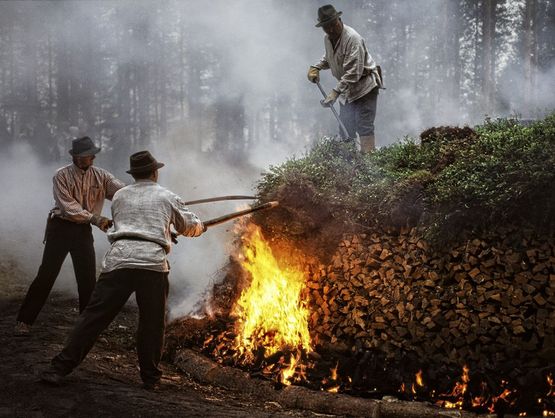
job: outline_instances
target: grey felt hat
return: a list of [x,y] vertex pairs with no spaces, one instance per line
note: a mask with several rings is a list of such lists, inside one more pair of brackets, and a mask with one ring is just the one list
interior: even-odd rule
[[319,27],[330,23],[342,15],[341,11],[337,12],[333,5],[328,4],[323,6],[318,9],[318,23],[314,26]]

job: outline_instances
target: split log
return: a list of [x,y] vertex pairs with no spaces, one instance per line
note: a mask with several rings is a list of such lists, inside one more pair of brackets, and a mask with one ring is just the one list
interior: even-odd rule
[[[409,350],[418,350],[431,358],[444,358],[445,362],[463,364],[471,359],[484,364],[489,361],[494,365],[510,358],[523,364],[534,362],[532,352],[547,349],[546,342],[555,340],[555,245],[551,239],[542,241],[527,239],[525,247],[513,248],[507,232],[489,240],[477,239],[435,253],[414,229],[395,236],[390,234],[346,235],[329,265],[318,265],[317,273],[310,278],[309,287],[314,290],[311,300],[311,332],[318,341],[336,342],[362,340],[365,346],[378,348],[390,357],[402,357]],[[520,358],[514,359],[514,349],[521,350]],[[399,344],[384,344],[393,340]]]

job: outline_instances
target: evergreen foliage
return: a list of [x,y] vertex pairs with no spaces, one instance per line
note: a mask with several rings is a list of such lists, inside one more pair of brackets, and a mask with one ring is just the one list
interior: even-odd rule
[[[331,138],[324,138],[301,158],[293,158],[281,165],[270,168],[258,185],[259,199],[264,200],[279,200],[283,209],[278,218],[285,233],[292,233],[285,226],[301,222],[301,235],[322,226],[314,218],[329,222],[332,218],[344,224],[364,228],[381,228],[422,227],[429,238],[442,242],[459,236],[466,231],[473,232],[493,230],[503,226],[531,227],[541,233],[552,233],[555,223],[555,113],[526,127],[514,119],[485,120],[484,124],[473,128],[433,128],[421,134],[421,141],[408,137],[397,143],[365,156],[356,151],[354,145]],[[312,214],[312,222],[306,220],[306,214]]]

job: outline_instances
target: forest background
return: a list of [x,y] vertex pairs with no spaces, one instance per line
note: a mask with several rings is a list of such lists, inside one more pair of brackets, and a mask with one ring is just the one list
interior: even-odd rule
[[[260,172],[310,147],[315,141],[338,130],[330,112],[319,105],[320,93],[305,77],[308,67],[323,55],[323,30],[314,27],[317,8],[328,1],[225,1],[174,0],[162,1],[0,1],[0,176],[5,197],[0,210],[1,254],[23,255],[31,271],[35,269],[40,253],[41,228],[52,201],[50,179],[55,169],[67,163],[71,138],[87,134],[103,146],[97,163],[130,183],[125,174],[130,153],[147,148],[168,165],[161,181],[189,199],[234,191],[244,193],[252,190]],[[387,89],[380,93],[376,126],[378,146],[385,146],[435,125],[474,125],[489,117],[517,116],[525,120],[542,117],[555,107],[555,2],[550,0],[346,0],[334,2],[345,23],[355,28],[366,40],[370,53],[382,67]],[[225,260],[226,248],[232,234],[223,230],[192,244],[184,243],[174,253],[177,274],[187,276],[178,299],[186,295],[188,308]],[[327,73],[322,80],[327,90],[334,86],[334,80]],[[99,255],[105,246],[105,239],[96,239]],[[207,217],[212,209],[200,208],[200,215]],[[212,256],[210,264],[196,261]]]

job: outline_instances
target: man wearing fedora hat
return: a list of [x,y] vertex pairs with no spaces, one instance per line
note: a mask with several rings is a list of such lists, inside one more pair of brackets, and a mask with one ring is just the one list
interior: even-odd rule
[[130,173],[136,182],[121,189],[114,196],[111,209],[115,229],[107,235],[111,246],[103,260],[101,273],[90,302],[80,317],[61,353],[52,359],[51,368],[41,373],[41,380],[57,385],[83,360],[100,334],[110,323],[127,301],[131,294],[135,291],[139,314],[139,323],[137,337],[137,350],[141,376],[145,389],[156,389],[162,374],[158,366],[161,356],[165,327],[165,312],[169,286],[168,279],[169,268],[167,256],[171,248],[171,225],[180,234],[191,237],[199,236],[206,230],[199,218],[187,209],[181,198],[158,184],[158,169],[164,166],[147,151],[141,151],[130,156]]
[[79,298],[79,311],[83,311],[89,300],[96,282],[96,264],[91,224],[106,232],[112,222],[101,215],[104,199],[112,199],[116,191],[125,185],[106,170],[93,166],[94,157],[100,150],[88,136],[72,140],[72,148],[69,152],[72,157],[73,163],[57,170],[53,178],[53,191],[55,206],[49,213],[44,241],[45,245],[41,264],[37,275],[29,288],[18,314],[15,330],[16,335],[28,334],[33,323],[44,305],[68,252],[71,256],[77,283]]
[[322,102],[323,106],[331,106],[339,97],[340,101],[340,118],[347,130],[350,138],[355,138],[357,132],[360,137],[361,152],[370,152],[375,148],[374,121],[376,115],[378,91],[382,84],[381,78],[376,63],[369,53],[364,39],[352,28],[344,24],[341,19],[342,11],[337,12],[333,5],[326,5],[318,8],[318,22],[315,27],[322,27],[325,33],[325,53],[319,62],[309,67],[308,80],[315,83],[319,81],[319,74],[321,70],[331,69],[332,74],[338,81],[336,85]]

